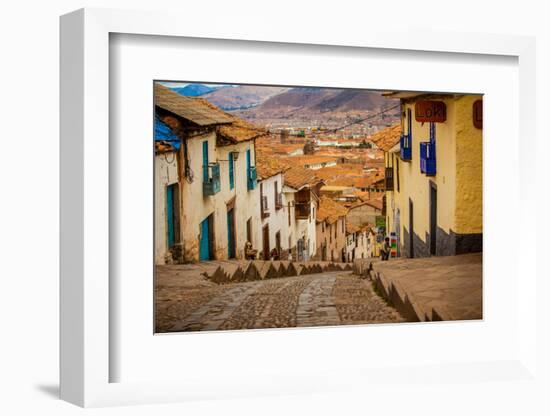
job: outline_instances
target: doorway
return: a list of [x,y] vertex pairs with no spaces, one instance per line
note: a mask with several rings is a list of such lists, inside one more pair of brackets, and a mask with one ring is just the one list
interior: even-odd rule
[[409,256],[410,258],[414,258],[414,208],[412,199],[409,199]]
[[436,185],[432,182],[430,182],[430,254],[435,256],[437,252],[437,189]]
[[213,259],[213,216],[211,213],[206,219],[201,222],[200,227],[200,234],[199,257],[199,261],[207,261]]
[[281,259],[281,235],[279,230],[275,235],[275,245],[277,252],[278,260]]
[[166,233],[167,241],[167,245],[169,249],[179,242],[179,205],[178,184],[167,185],[166,189],[166,221],[167,227]]
[[264,260],[269,260],[270,258],[270,254],[269,233],[269,225],[265,225],[262,230],[263,238],[263,254]]
[[235,229],[235,221],[234,208],[232,208],[227,210],[227,221],[228,243],[228,258],[236,258]]

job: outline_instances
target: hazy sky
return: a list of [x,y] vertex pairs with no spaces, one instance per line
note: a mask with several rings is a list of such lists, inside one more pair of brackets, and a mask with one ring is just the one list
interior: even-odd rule
[[[170,88],[183,87],[190,84],[199,84],[199,83],[195,83],[175,82],[161,82],[159,83],[163,85]],[[200,83],[201,84],[210,87],[217,87],[221,85],[231,85],[229,84],[214,84]]]

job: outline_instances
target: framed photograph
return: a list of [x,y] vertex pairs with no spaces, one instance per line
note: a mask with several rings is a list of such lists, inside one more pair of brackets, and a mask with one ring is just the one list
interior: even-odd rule
[[[209,31],[199,24],[180,25],[181,15],[86,9],[61,17],[61,398],[84,407],[352,390],[360,386],[374,391],[398,378],[404,386],[419,383],[535,380],[536,325],[526,317],[536,315],[535,290],[537,272],[528,245],[537,238],[526,214],[534,191],[526,149],[535,142],[533,112],[535,88],[535,46],[532,38],[498,35],[406,32],[398,28],[346,30],[328,39],[323,31],[279,30],[274,26],[242,38],[223,25]],[[510,248],[509,216],[518,220],[524,236]]]

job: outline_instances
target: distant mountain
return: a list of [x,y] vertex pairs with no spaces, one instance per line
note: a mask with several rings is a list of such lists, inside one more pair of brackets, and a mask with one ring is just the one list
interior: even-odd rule
[[318,104],[324,99],[334,96],[338,90],[315,88],[293,88],[288,90],[266,100],[258,109],[260,110],[294,109],[304,107],[310,107]]
[[251,108],[259,105],[270,98],[288,90],[288,88],[278,87],[251,86],[243,85],[239,85],[231,88],[220,88],[202,95],[202,98],[205,98],[213,104],[227,111]]
[[215,90],[214,88],[201,84],[189,84],[184,87],[176,87],[172,88],[172,90],[184,96],[195,97],[203,95],[211,92]]
[[347,89],[343,90],[334,90],[338,92],[334,95],[325,97],[317,104],[310,107],[324,111],[358,111],[365,110],[370,111],[385,107],[387,107],[389,103],[387,98],[383,97],[380,92],[376,92],[363,90],[358,90]]
[[380,92],[363,90],[343,89],[309,88],[294,88],[269,99],[253,110],[257,113],[279,111],[283,112],[287,111],[308,113],[311,112],[337,112],[360,111],[372,111],[387,106],[389,102],[386,98],[382,97]]

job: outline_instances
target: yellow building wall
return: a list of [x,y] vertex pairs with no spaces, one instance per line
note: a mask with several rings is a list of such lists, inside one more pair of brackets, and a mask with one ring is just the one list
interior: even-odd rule
[[457,138],[456,155],[457,172],[456,183],[456,199],[455,232],[462,234],[482,233],[483,189],[483,163],[482,159],[483,145],[482,130],[474,127],[472,120],[472,113],[473,103],[482,97],[478,96],[462,96],[455,103],[457,116],[456,133]]
[[[416,122],[414,112],[415,102],[409,102],[402,105],[402,115],[407,113],[407,109],[411,109],[412,121],[412,160],[407,162],[400,159],[398,153],[385,152],[386,166],[394,166],[394,191],[386,191],[387,223],[387,232],[397,232],[401,247],[405,246],[406,232],[410,233],[409,220],[409,199],[413,200],[413,218],[414,232],[423,244],[428,244],[427,235],[430,231],[430,182],[437,186],[437,226],[447,234],[454,233],[465,234],[482,233],[482,131],[473,127],[472,116],[473,102],[482,96],[465,95],[438,99],[445,102],[447,107],[447,120],[443,123],[436,123],[436,176],[427,176],[420,172],[420,142],[429,141],[429,123]],[[407,133],[407,120],[403,119],[404,132]]]

